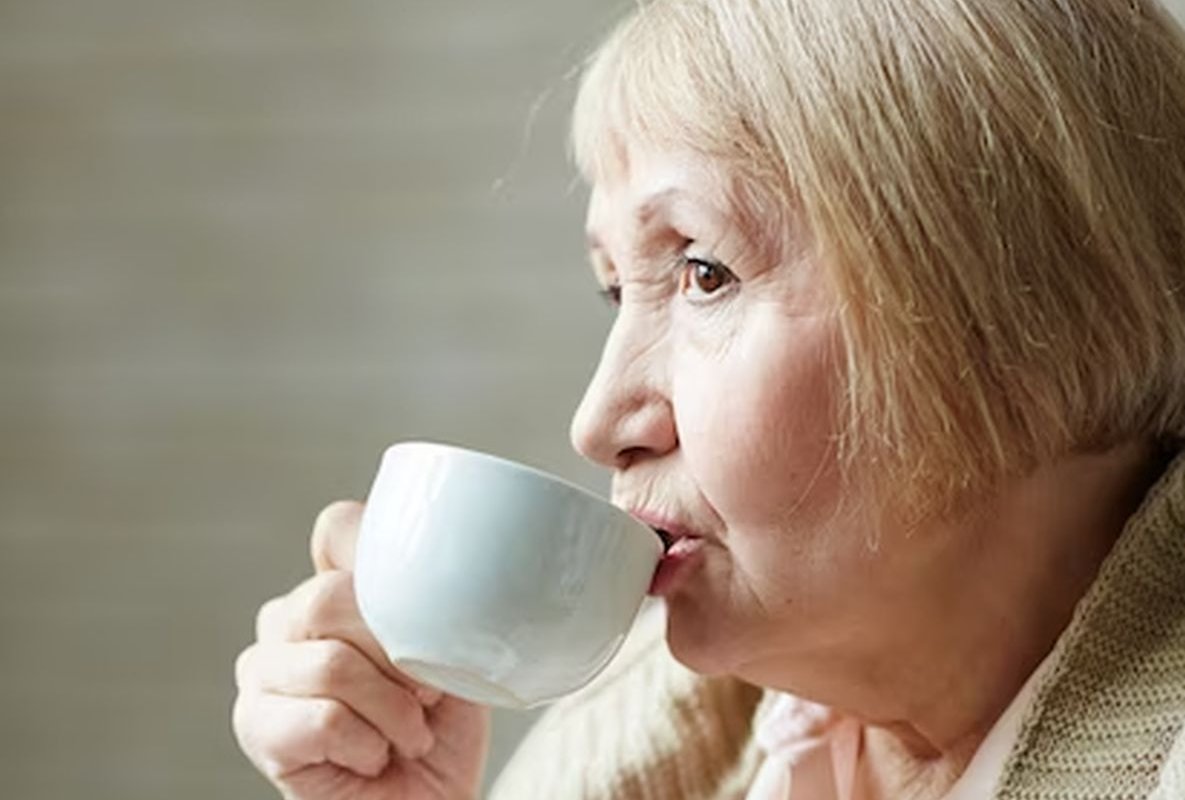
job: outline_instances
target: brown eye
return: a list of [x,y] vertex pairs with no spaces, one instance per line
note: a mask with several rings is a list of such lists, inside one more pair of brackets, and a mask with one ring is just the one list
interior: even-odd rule
[[721,291],[736,280],[735,275],[723,265],[706,259],[686,258],[680,284],[681,293],[692,298],[705,299]]

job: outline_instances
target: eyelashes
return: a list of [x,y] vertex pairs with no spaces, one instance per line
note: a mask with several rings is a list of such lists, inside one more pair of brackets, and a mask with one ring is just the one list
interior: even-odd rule
[[679,275],[679,293],[691,300],[697,302],[706,302],[739,281],[734,273],[720,262],[705,258],[685,257]]
[[[695,257],[681,254],[674,265],[676,289],[679,295],[696,304],[703,304],[712,302],[740,282],[737,276],[721,262],[706,257]],[[620,308],[622,301],[622,287],[619,282],[609,284],[598,292],[603,301],[613,308]]]

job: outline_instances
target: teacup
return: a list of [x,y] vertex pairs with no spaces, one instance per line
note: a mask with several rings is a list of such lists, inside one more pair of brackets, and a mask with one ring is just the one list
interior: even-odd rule
[[385,452],[363,514],[355,568],[355,588],[362,617],[395,666],[417,680],[451,694],[483,704],[522,709],[547,702],[585,685],[614,655],[636,616],[662,553],[661,539],[648,526],[589,492],[538,470],[485,454],[440,444],[416,442],[394,445]]

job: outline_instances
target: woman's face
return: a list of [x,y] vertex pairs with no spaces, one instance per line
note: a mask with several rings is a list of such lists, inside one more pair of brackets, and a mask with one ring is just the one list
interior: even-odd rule
[[621,304],[601,361],[572,424],[573,445],[588,458],[614,469],[613,501],[653,524],[702,541],[678,546],[690,554],[658,588],[668,604],[668,639],[677,658],[698,671],[770,680],[774,667],[797,655],[817,656],[867,635],[868,609],[887,591],[875,562],[874,532],[857,506],[842,496],[836,448],[839,359],[837,304],[822,268],[792,222],[737,203],[737,184],[719,165],[690,154],[632,149],[621,168],[594,185],[588,215],[591,257],[599,281]]

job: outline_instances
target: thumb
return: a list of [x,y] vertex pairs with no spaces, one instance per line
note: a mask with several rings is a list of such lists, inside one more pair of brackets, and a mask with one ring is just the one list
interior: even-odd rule
[[361,502],[350,500],[341,500],[328,505],[318,515],[315,521],[310,545],[313,564],[318,573],[333,570],[352,571],[354,566],[356,546],[360,522],[364,506]]

